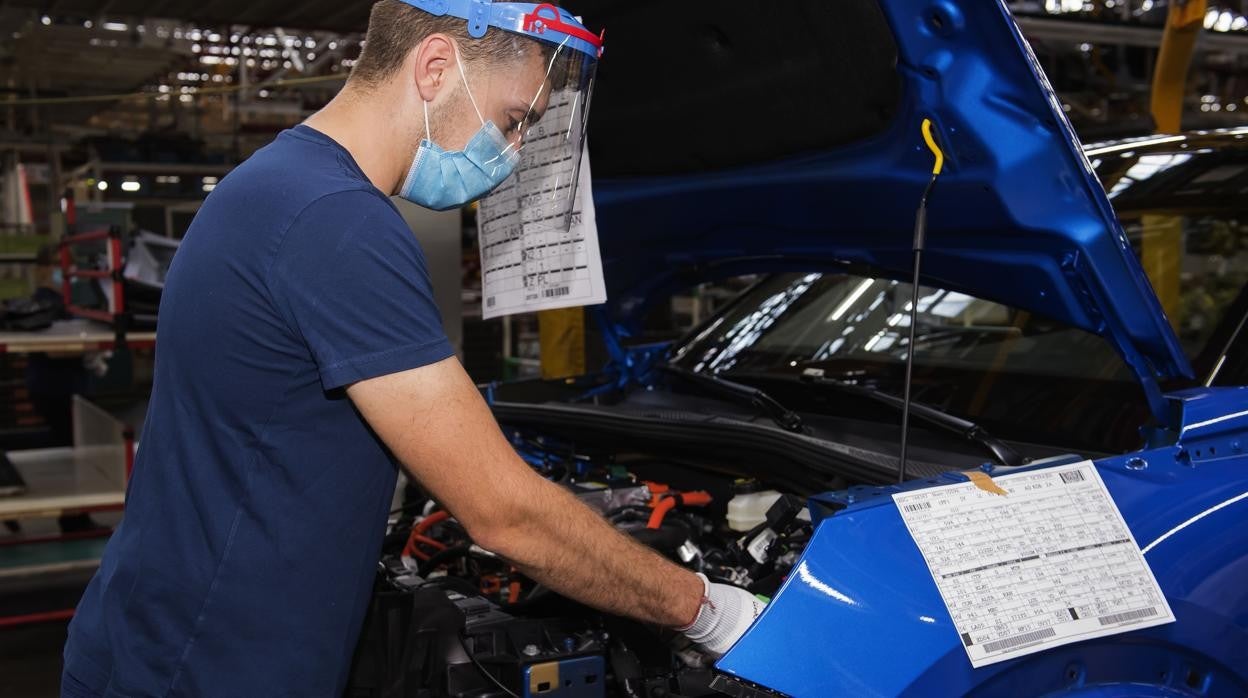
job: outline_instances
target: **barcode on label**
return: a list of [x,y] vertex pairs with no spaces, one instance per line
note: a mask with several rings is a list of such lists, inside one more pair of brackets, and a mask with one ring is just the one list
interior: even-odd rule
[[1075,482],[1081,482],[1085,480],[1084,473],[1080,470],[1071,471],[1060,473],[1063,483],[1067,484]]
[[907,512],[915,512],[930,509],[932,506],[931,502],[917,502],[913,503],[907,504],[902,508]]
[[990,653],[1026,644],[1055,636],[1057,632],[1052,628],[1044,628],[1029,633],[990,642],[983,645],[983,651]]
[[486,300],[486,307],[494,307],[496,300],[495,296],[489,296]]
[[1104,616],[1099,618],[1099,622],[1101,626],[1110,625],[1151,617],[1157,615],[1157,611],[1153,606],[1148,608],[1138,609]]
[[561,287],[556,287],[544,289],[543,296],[548,298],[568,295],[570,292],[570,287],[565,286]]

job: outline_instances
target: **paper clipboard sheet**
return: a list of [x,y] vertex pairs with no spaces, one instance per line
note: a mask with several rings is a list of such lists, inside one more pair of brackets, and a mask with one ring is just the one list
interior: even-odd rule
[[[579,164],[540,132],[540,123],[526,141],[521,156],[530,161],[520,173],[480,202],[478,220],[482,281],[482,314],[485,319],[517,313],[603,303],[606,296],[592,194],[588,153],[582,152]],[[565,195],[574,175],[578,183],[570,230],[562,230],[562,218],[554,220],[543,215],[542,201]],[[542,119],[568,118],[572,107],[568,104],[551,104]]]
[[893,494],[894,500],[935,581],[974,668],[1074,642],[1174,622],[1174,616],[1145,559],[1092,462],[1084,462],[992,478],[1007,495],[994,494],[971,482]]

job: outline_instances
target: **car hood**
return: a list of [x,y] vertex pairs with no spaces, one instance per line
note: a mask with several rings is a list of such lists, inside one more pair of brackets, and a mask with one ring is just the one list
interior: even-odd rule
[[607,27],[607,44],[589,126],[598,226],[610,301],[604,309],[614,328],[625,335],[637,329],[649,303],[693,282],[731,274],[840,264],[903,280],[910,275],[915,210],[934,161],[919,132],[923,118],[933,121],[946,162],[929,200],[927,245],[923,260],[924,282],[1013,305],[1105,336],[1148,386],[1163,378],[1191,376],[1190,365],[1048,81],[1005,6],[997,0],[805,0],[785,5],[784,13],[750,1],[717,3],[569,2],[593,24]]

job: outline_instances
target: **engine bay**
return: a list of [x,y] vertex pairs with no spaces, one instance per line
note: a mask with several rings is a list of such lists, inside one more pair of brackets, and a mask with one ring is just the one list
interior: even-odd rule
[[[532,696],[589,698],[606,696],[667,697],[721,695],[712,688],[711,660],[676,632],[605,614],[568,599],[525,577],[501,557],[477,545],[454,518],[415,486],[406,487],[403,505],[391,514],[372,603],[360,639],[346,696],[379,696],[481,698]],[[521,457],[543,476],[569,489],[582,502],[605,517],[616,529],[688,569],[705,574],[711,581],[736,585],[768,600],[775,594],[812,536],[804,497],[770,488],[770,483],[637,454],[586,451],[521,431],[508,434]]]

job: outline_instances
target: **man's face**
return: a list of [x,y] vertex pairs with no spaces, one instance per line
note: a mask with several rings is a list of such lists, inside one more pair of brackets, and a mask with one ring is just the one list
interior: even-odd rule
[[462,79],[453,87],[444,104],[436,110],[437,120],[432,124],[433,140],[446,150],[463,149],[481,126],[468,95],[469,88],[483,119],[494,123],[511,144],[521,146],[525,134],[545,112],[550,98],[550,84],[546,80],[546,61],[536,48],[511,60],[489,61],[466,61],[463,66],[467,79],[466,87]]

